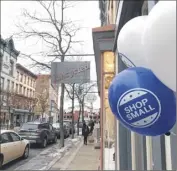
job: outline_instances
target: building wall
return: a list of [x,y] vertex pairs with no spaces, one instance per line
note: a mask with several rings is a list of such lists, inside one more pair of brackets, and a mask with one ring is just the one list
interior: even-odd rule
[[19,67],[17,67],[16,82],[15,87],[15,91],[18,93],[22,94],[26,97],[35,98],[35,92],[36,78],[38,77],[32,76],[27,72],[26,72]]
[[[53,117],[53,121],[56,122],[58,119],[58,89],[52,86],[51,84],[51,80],[50,75],[38,75],[38,77],[36,83],[36,91],[35,93],[37,98],[43,97],[41,96],[42,94],[46,97],[44,97],[47,103],[47,106],[45,112],[46,115],[51,116]],[[38,102],[38,103],[35,110],[37,115],[38,114],[40,115],[42,114],[42,110],[40,102]]]
[[[64,117],[63,119],[68,120],[72,120],[72,113],[66,113],[65,112]],[[74,121],[77,122],[79,117],[79,111],[74,111]],[[84,111],[84,117],[85,119],[89,119],[89,113],[86,111]],[[81,118],[82,113],[80,116]]]
[[115,24],[116,20],[116,12],[118,7],[119,1],[112,0],[108,0],[110,1],[107,1],[107,24]]
[[[45,93],[49,92],[49,76],[47,75],[39,75],[37,76],[36,85],[36,89],[35,93],[36,97],[38,100],[38,102],[35,108],[35,112],[37,115],[41,115],[43,111],[41,106],[42,104],[40,103],[40,99],[43,98],[44,98],[44,99],[48,104],[49,102],[48,103],[49,97],[49,95]],[[43,112],[49,114],[49,103],[48,106],[47,106],[45,111]]]
[[[9,52],[7,48],[9,48],[9,47],[4,48],[3,45],[1,43],[1,49],[2,59],[1,66],[2,64],[1,71],[1,88],[5,90],[6,90],[11,87],[7,87],[12,83],[15,83],[16,72],[16,68],[17,56],[12,56]],[[13,65],[10,64],[14,63],[13,64]],[[3,47],[4,49],[3,51]]]
[[[176,146],[177,142],[176,135],[176,124],[172,130],[172,134],[168,137],[163,135],[162,136],[152,137],[144,136],[134,133],[130,131],[124,127],[117,121],[117,134],[116,132],[117,138],[117,143],[116,166],[117,170],[172,170],[176,170],[177,168],[176,162],[177,160],[177,151]],[[134,14],[131,15],[133,16],[128,16],[129,19],[136,17],[134,16],[148,15],[148,14],[153,7],[157,2],[158,1],[144,1],[143,5],[142,6],[137,13],[137,8]],[[115,52],[117,56],[118,59],[117,68],[116,67],[117,72],[120,72],[126,68],[117,55],[118,49]],[[120,18],[125,15],[121,12],[122,8],[122,7],[118,9],[117,13],[117,17],[116,26],[120,25]],[[123,14],[121,17],[121,13]],[[120,2],[123,3],[124,1]],[[117,42],[116,39],[115,42]],[[133,0],[132,3],[133,5]]]
[[1,88],[0,86],[1,92],[0,96],[1,114],[1,121],[3,116],[3,123],[7,122],[5,121],[9,122],[11,109],[10,110],[11,102],[11,84],[14,85],[15,83],[16,69],[15,65],[16,67],[17,58],[19,54],[19,52],[15,49],[13,40],[12,38],[6,39],[5,40],[1,38],[0,39],[0,74],[1,78],[0,82]]
[[[20,124],[27,121],[32,119],[30,115],[34,112],[35,98],[34,93],[35,89],[34,85],[29,85],[25,84],[23,79],[19,78],[19,73],[26,75],[32,79],[33,79],[34,84],[35,82],[36,76],[27,69],[25,68],[16,63],[19,52],[15,49],[13,40],[12,38],[6,39],[5,40],[1,38],[1,103],[2,107],[1,108],[1,112],[4,112],[4,120],[9,120],[7,121],[11,123],[9,124],[15,123],[16,125],[17,121],[17,119],[20,123]],[[23,93],[24,87],[28,87],[31,91],[32,93],[27,95],[24,91]],[[21,66],[24,69],[22,70],[21,71]],[[33,76],[29,75],[30,72]],[[21,85],[21,90],[20,88]]]

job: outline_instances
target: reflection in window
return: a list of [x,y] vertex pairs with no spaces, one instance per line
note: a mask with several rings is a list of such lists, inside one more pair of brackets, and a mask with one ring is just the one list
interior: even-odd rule
[[115,70],[115,57],[113,52],[105,52],[103,53],[104,59],[104,72],[113,72],[114,74]]
[[148,15],[148,1],[144,1],[141,11],[142,15]]
[[108,89],[114,77],[114,74],[106,74],[105,77],[105,89]]

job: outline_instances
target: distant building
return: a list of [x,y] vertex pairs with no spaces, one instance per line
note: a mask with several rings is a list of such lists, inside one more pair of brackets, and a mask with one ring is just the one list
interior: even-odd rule
[[14,42],[11,36],[10,38],[4,40],[1,36],[0,38],[0,72],[1,78],[0,83],[1,89],[0,87],[1,93],[0,103],[1,109],[1,122],[5,123],[9,123],[9,121],[11,117],[11,113],[13,113],[12,107],[13,107],[10,100],[11,93],[14,88],[15,84],[16,70],[16,66],[17,58],[20,52],[15,49]]
[[[99,113],[91,113],[87,111],[84,111],[84,120],[91,120],[89,119],[95,120],[99,120],[100,118],[100,117]],[[65,120],[72,120],[72,113],[70,112],[65,112],[63,118]],[[77,122],[79,117],[79,111],[77,110],[75,111],[74,112],[74,122]],[[80,115],[80,120],[82,120],[82,112]]]
[[15,87],[13,91],[15,92],[14,100],[13,102],[15,106],[14,111],[14,119],[16,124],[21,123],[21,124],[28,121],[31,121],[33,117],[34,113],[34,108],[37,102],[37,100],[35,97],[35,89],[37,76],[26,68],[20,64],[16,64],[16,69],[17,73],[16,76]]
[[5,40],[1,38],[0,41],[0,45],[1,49],[0,54],[0,65],[1,83],[1,96],[0,100],[1,110],[1,123],[5,125],[13,124],[15,126],[19,126],[25,122],[33,120],[32,119],[32,117],[34,113],[34,107],[36,103],[35,93],[35,84],[37,77],[37,76],[27,69],[21,65],[17,63],[17,58],[20,53],[20,52],[15,49],[14,44],[12,37],[5,39]]
[[55,122],[58,120],[59,111],[58,108],[58,88],[53,86],[51,83],[51,79],[50,75],[38,75],[36,83],[36,90],[35,95],[36,93],[36,97],[38,100],[37,105],[35,109],[35,112],[37,116],[38,114],[38,118],[43,118],[44,120],[48,120],[49,118]]

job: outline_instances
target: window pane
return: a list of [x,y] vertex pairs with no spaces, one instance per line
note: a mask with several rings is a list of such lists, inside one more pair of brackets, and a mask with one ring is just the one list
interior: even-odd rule
[[1,83],[0,81],[1,86],[1,90],[5,89],[4,88],[4,79],[5,78],[1,77]]
[[12,77],[13,76],[14,64],[14,63],[11,59],[10,61],[10,69],[9,73]]
[[104,65],[103,63],[104,67],[104,72],[113,72],[114,74],[115,70],[115,65],[114,67],[115,61],[115,57],[113,52],[111,52],[107,51],[109,52],[105,52],[103,53],[104,59]]
[[9,137],[7,133],[5,133],[1,135],[1,143],[5,143],[12,142]]
[[104,79],[105,77],[105,81],[104,84],[106,85],[104,85],[106,90],[107,89],[108,89],[114,77],[114,74],[105,74]]
[[10,133],[11,136],[13,141],[20,141],[20,137],[16,134],[14,133]]
[[34,130],[38,129],[38,124],[30,124],[26,123],[22,125],[21,129],[28,130]]

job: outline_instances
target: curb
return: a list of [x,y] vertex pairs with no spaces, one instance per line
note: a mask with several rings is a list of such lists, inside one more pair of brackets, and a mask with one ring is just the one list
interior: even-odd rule
[[[39,170],[49,170],[57,161],[61,161],[59,160],[64,157],[66,153],[66,152],[62,154],[63,155],[59,155],[61,156],[57,158],[50,162],[47,167],[43,167],[42,169]],[[79,136],[79,141],[75,144],[78,145],[78,143],[80,147],[80,142],[81,138]],[[66,145],[66,147],[67,147],[67,146]]]
[[70,164],[74,159],[78,152],[81,148],[83,146],[83,142],[81,141],[81,142],[77,144],[79,144],[75,151],[74,152],[68,159],[65,165],[61,168],[59,169],[62,170],[66,170]]
[[[48,170],[58,161],[66,154],[64,153],[63,153],[57,157],[53,160],[46,166],[43,167],[37,170]],[[67,149],[70,145],[69,143],[68,145],[64,146],[66,147],[60,148],[65,151],[66,149],[67,151]],[[35,157],[40,156],[41,153],[45,153],[47,151],[49,151],[49,149],[47,149],[43,151]],[[20,167],[15,168],[15,170],[20,170],[20,169],[23,165],[18,166]],[[75,144],[79,144],[79,143],[81,139],[81,137],[78,137],[78,142]],[[29,162],[33,160],[35,159],[33,158],[28,161]]]

